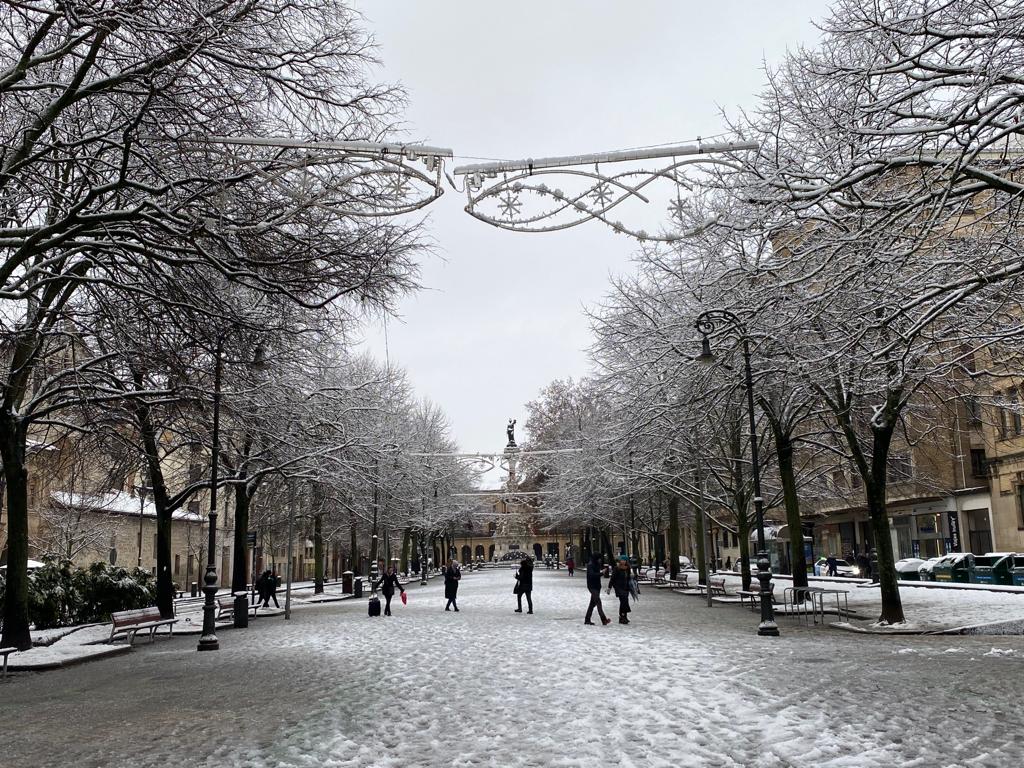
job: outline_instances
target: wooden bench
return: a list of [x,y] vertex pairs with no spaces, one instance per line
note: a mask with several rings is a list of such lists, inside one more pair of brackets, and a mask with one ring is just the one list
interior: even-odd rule
[[676,579],[665,579],[665,583],[671,587],[676,588],[688,589],[692,587],[689,583],[689,573],[678,573]]
[[[741,604],[744,604],[749,598],[750,604],[750,609],[753,611],[755,607],[759,604],[760,596],[760,589],[752,590],[740,590],[736,593],[740,596]],[[774,591],[775,583],[774,581],[770,583],[769,592],[772,601],[774,604]]]
[[703,595],[706,588],[712,597],[718,595],[725,597],[729,596],[725,587],[725,577],[709,577],[707,588],[703,585],[697,585]]
[[143,630],[149,630],[151,643],[154,639],[156,631],[160,626],[168,626],[170,634],[173,634],[173,625],[178,619],[165,619],[161,617],[159,608],[155,607],[117,612],[111,614],[112,622],[111,634],[107,641],[112,643],[116,636],[124,634],[130,645],[133,644],[136,634]]
[[8,664],[8,657],[11,653],[19,651],[16,647],[10,647],[6,648],[0,648],[0,653],[3,657],[3,677],[5,678],[7,674]]
[[[215,616],[215,621],[233,619],[234,615],[234,596],[229,597],[220,597],[216,598],[217,612]],[[250,617],[255,617],[260,603],[248,603],[248,596],[246,594],[248,611]]]

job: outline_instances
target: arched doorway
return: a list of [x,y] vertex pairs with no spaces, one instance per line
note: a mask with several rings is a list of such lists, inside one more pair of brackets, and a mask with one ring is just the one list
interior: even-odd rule
[[489,545],[488,556],[488,560],[493,562],[494,558],[495,546],[496,545],[493,544]]
[[478,558],[483,558],[485,553],[484,546],[482,545],[476,545],[474,556]]
[[534,559],[539,562],[543,560],[543,549],[541,543],[534,543],[533,547],[534,553]]
[[463,545],[461,549],[461,560],[462,564],[468,564],[471,560],[472,555],[472,551],[469,545]]

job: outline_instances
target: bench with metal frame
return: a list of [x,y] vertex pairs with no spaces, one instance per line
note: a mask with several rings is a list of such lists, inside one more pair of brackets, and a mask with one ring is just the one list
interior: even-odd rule
[[156,630],[162,626],[167,626],[171,635],[173,634],[173,624],[177,622],[175,618],[168,619],[162,618],[158,607],[154,607],[116,612],[111,614],[112,624],[111,632],[108,642],[112,642],[117,636],[124,635],[128,641],[129,645],[133,645],[136,634],[141,631],[149,630],[151,643],[155,637]]
[[3,671],[1,675],[5,678],[7,674],[8,664],[8,657],[11,653],[19,651],[17,647],[9,647],[7,648],[0,648],[0,654],[3,658],[2,667]]
[[[741,604],[745,604],[749,599],[751,612],[759,606],[760,596],[760,589],[755,590],[739,590],[737,593],[740,598]],[[772,602],[775,603],[774,594],[775,581],[770,583],[769,592]]]
[[[215,621],[225,620],[234,618],[234,596],[229,597],[220,597],[216,598],[216,602],[217,612],[215,616]],[[248,612],[250,617],[255,617],[258,609],[261,603],[247,603]]]

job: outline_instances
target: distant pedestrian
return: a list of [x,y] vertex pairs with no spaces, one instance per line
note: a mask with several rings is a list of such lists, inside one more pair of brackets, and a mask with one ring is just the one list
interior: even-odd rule
[[615,593],[619,600],[619,624],[630,624],[627,614],[631,611],[629,603],[630,597],[634,590],[633,577],[629,562],[623,557],[617,563],[616,569],[612,573],[608,589],[609,593],[614,589]]
[[866,544],[864,549],[857,557],[857,562],[860,572],[859,574],[861,578],[870,578],[870,560]]
[[390,605],[396,588],[402,593],[404,593],[404,589],[399,582],[398,574],[396,570],[393,566],[384,567],[384,561],[381,559],[380,564],[383,574],[373,589],[380,589],[385,599],[385,604],[383,615],[387,616],[391,616]]
[[269,584],[270,570],[264,570],[256,580],[255,585],[257,591],[258,599],[257,604],[261,607],[268,607],[269,599]]
[[574,575],[575,565],[575,561],[573,557],[569,556],[566,561],[566,566],[568,570],[568,574],[570,577]]
[[601,554],[594,553],[586,568],[587,586],[590,596],[590,601],[584,623],[588,625],[593,625],[592,618],[593,612],[596,607],[601,621],[604,626],[612,622],[604,613],[600,595],[602,584],[602,576],[603,570]]
[[732,569],[732,565],[731,556],[727,556],[725,564],[725,570],[728,570],[727,571]]
[[827,571],[826,575],[830,577],[838,577],[838,561],[836,556],[833,552],[826,560]]
[[263,607],[269,607],[269,602],[272,598],[276,607],[280,608],[276,595],[279,579],[275,570],[265,571],[265,582],[263,602]]
[[448,560],[447,564],[443,570],[446,604],[445,611],[450,611],[453,607],[455,612],[460,612],[457,603],[457,595],[461,573],[457,566],[452,560]]
[[515,612],[522,612],[522,599],[525,594],[528,605],[528,614],[533,614],[532,595],[533,562],[531,558],[525,557],[521,562],[518,570],[516,576],[517,583],[514,591],[517,596],[517,600],[518,606]]

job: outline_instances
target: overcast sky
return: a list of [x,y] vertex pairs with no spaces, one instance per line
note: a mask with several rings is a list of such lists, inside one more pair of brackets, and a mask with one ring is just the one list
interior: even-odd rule
[[[763,64],[777,62],[788,47],[814,43],[819,35],[811,21],[825,16],[826,0],[720,0],[703,4],[690,0],[537,0],[457,2],[393,2],[358,0],[383,60],[382,79],[402,83],[411,101],[406,114],[410,139],[455,150],[455,166],[483,158],[513,159],[594,152],[689,140],[722,132],[721,111],[753,106],[764,81]],[[388,321],[389,359],[407,369],[418,392],[445,408],[463,451],[502,450],[507,418],[518,418],[523,439],[524,404],[552,379],[587,374],[590,334],[583,308],[601,300],[611,274],[627,271],[637,244],[594,222],[552,234],[511,233],[485,224],[464,213],[465,196],[451,189],[430,207],[428,226],[437,254],[423,265],[425,290],[401,303],[401,319]],[[366,345],[383,359],[385,338],[379,327],[367,329]]]

